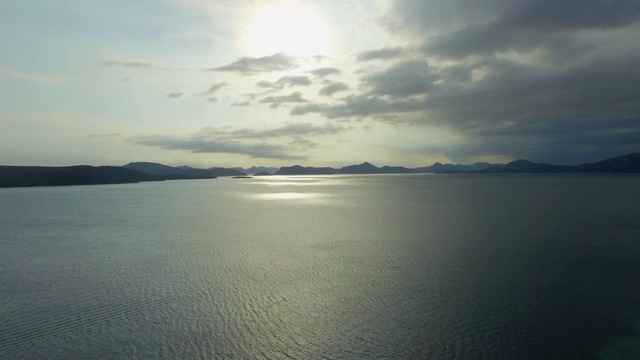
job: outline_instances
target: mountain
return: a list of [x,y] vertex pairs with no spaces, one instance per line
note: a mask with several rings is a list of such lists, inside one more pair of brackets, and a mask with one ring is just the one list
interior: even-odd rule
[[266,171],[261,171],[259,172],[252,175],[254,176],[271,176],[272,174]]
[[485,162],[477,162],[473,164],[468,165],[452,164],[442,164],[437,162],[430,166],[420,167],[415,169],[415,172],[424,173],[452,172],[469,172],[481,170],[493,166],[501,166],[505,164],[492,164]]
[[572,167],[565,165],[553,165],[545,163],[535,163],[525,160],[520,159],[509,163],[503,166],[493,166],[477,171],[483,173],[557,173],[570,172]]
[[164,176],[168,178],[180,179],[193,178],[201,178],[199,179],[214,178],[220,176],[230,176],[245,175],[245,174],[236,170],[222,168],[200,169],[192,168],[187,166],[173,167],[157,163],[145,162],[133,162],[123,166],[123,168],[138,170],[148,174]]
[[205,170],[210,172],[216,176],[241,176],[246,175],[246,173],[235,169],[229,168],[208,168],[210,169]]
[[595,163],[587,163],[575,166],[565,165],[555,165],[543,163],[535,163],[525,160],[517,160],[500,167],[494,166],[478,171],[480,173],[640,173],[640,153],[633,153],[622,156],[605,160]]
[[416,173],[415,169],[410,169],[405,167],[397,166],[383,166],[378,169],[380,174],[381,173],[388,174],[409,173]]
[[632,153],[626,155],[601,161],[596,163],[586,163],[575,167],[575,172],[604,173],[640,173],[640,153]]
[[279,168],[273,167],[256,166],[252,166],[244,171],[248,174],[256,174],[260,172],[267,172],[271,174],[272,174],[279,170]]
[[[297,165],[290,167],[284,167],[275,173],[275,175],[303,175],[336,174],[384,174],[407,173],[425,173],[448,172],[469,172],[484,169],[493,165],[485,162],[480,162],[470,165],[460,165],[435,163],[431,166],[421,167],[413,169],[399,166],[384,166],[379,168],[368,162],[357,165],[351,165],[336,169],[328,167],[326,168],[316,168],[304,167]],[[503,164],[492,164],[496,166],[500,166]]]
[[160,181],[165,179],[161,176],[151,175],[140,171],[113,166],[103,166],[97,167],[82,165],[77,166],[63,167],[16,166],[0,166],[0,187],[21,187],[44,186],[85,185],[134,183],[146,181]]
[[311,167],[303,167],[299,165],[295,165],[290,167],[282,167],[273,174],[276,175],[329,175],[336,174],[336,170],[332,168],[328,167],[319,168]]
[[337,174],[373,174],[380,173],[377,167],[367,162],[358,165],[354,165],[346,166],[337,170]]
[[238,167],[230,168],[239,171],[246,174],[256,174],[260,172],[267,172],[270,174],[272,174],[279,170],[279,168],[273,167],[256,166],[252,166],[251,168],[245,169],[241,167]]

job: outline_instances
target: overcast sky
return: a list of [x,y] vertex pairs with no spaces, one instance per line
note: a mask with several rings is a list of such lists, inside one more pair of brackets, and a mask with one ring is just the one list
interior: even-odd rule
[[0,5],[0,165],[121,165],[138,160],[200,167],[265,165],[341,166],[369,161],[377,165],[426,166],[435,162],[472,163],[476,161],[506,162],[521,158],[558,164],[577,164],[640,151],[640,1],[634,0],[387,0],[257,1],[165,0],[1,0]]

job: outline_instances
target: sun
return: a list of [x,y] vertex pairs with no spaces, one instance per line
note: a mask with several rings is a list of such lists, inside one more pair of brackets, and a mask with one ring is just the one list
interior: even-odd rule
[[256,56],[263,56],[281,52],[298,56],[307,56],[328,54],[330,45],[328,29],[321,15],[312,7],[296,2],[265,6],[260,8],[251,22],[246,45],[249,52]]

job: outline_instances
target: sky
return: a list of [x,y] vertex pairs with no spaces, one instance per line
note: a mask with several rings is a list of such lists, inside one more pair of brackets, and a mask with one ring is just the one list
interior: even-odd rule
[[580,164],[640,151],[640,1],[634,0],[299,0],[221,1],[195,0],[0,0],[0,165],[122,165],[139,160],[197,167],[304,166],[343,166],[368,161],[376,165],[425,166],[435,162],[469,164],[477,161],[504,162],[520,159],[557,164]]

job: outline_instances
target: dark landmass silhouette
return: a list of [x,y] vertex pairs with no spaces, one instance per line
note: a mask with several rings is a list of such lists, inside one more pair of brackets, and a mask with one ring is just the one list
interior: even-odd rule
[[270,174],[272,174],[276,172],[279,168],[272,167],[258,166],[252,166],[252,167],[245,169],[241,167],[236,167],[232,168],[232,169],[248,174],[254,174],[254,175],[261,172],[266,172]]
[[587,163],[575,166],[563,165],[555,165],[544,163],[535,163],[525,160],[517,160],[509,163],[503,166],[493,166],[477,171],[477,173],[640,173],[640,153],[634,153],[593,163]]
[[414,169],[419,173],[429,173],[452,172],[469,172],[481,170],[493,166],[503,166],[506,164],[493,164],[486,162],[477,162],[473,164],[468,165],[452,164],[442,164],[437,162],[432,165],[425,167],[421,167]]
[[161,181],[168,178],[141,172],[136,170],[113,166],[103,166],[97,167],[82,165],[77,166],[61,167],[25,166],[0,166],[0,187],[23,187],[46,186],[88,185],[109,184],[115,184],[134,183],[146,181]]
[[415,168],[408,168],[400,166],[389,166],[377,167],[368,162],[361,163],[363,164],[346,166],[338,169],[327,167],[320,168],[308,167],[297,165],[289,167],[283,167],[276,171],[274,175],[311,175],[344,174],[389,174],[412,173],[433,173],[450,171],[461,172],[470,172],[487,168],[491,166],[502,166],[505,164],[492,164],[484,162],[479,162],[471,165],[447,164],[435,163],[430,166]]
[[157,163],[147,162],[133,162],[123,166],[124,168],[137,170],[148,174],[172,177],[176,179],[183,178],[201,178],[199,179],[215,178],[219,176],[241,176],[246,174],[237,170],[224,168],[219,168],[199,169],[186,166],[173,167]]
[[336,174],[336,169],[329,167],[315,168],[317,167],[304,167],[299,165],[295,165],[290,167],[282,167],[273,174],[276,175],[331,175]]
[[[136,182],[190,179],[212,179],[219,176],[248,177],[245,173],[236,169],[224,168],[199,169],[186,166],[173,167],[157,163],[145,162],[135,162],[122,166],[93,166],[83,165],[63,167],[23,166],[0,166],[0,187],[18,187],[109,184],[138,183]],[[518,160],[505,164],[491,164],[484,162],[467,165],[442,164],[438,163],[428,166],[413,169],[399,166],[389,166],[377,167],[367,162],[357,165],[351,165],[336,169],[329,167],[305,167],[298,165],[280,168],[273,175],[323,175],[346,174],[384,174],[407,173],[547,173],[640,173],[640,153],[634,153],[593,163],[587,163],[575,166],[565,165],[555,165],[544,163],[535,163],[525,160]],[[272,174],[264,170],[254,174],[258,176],[266,176]]]

